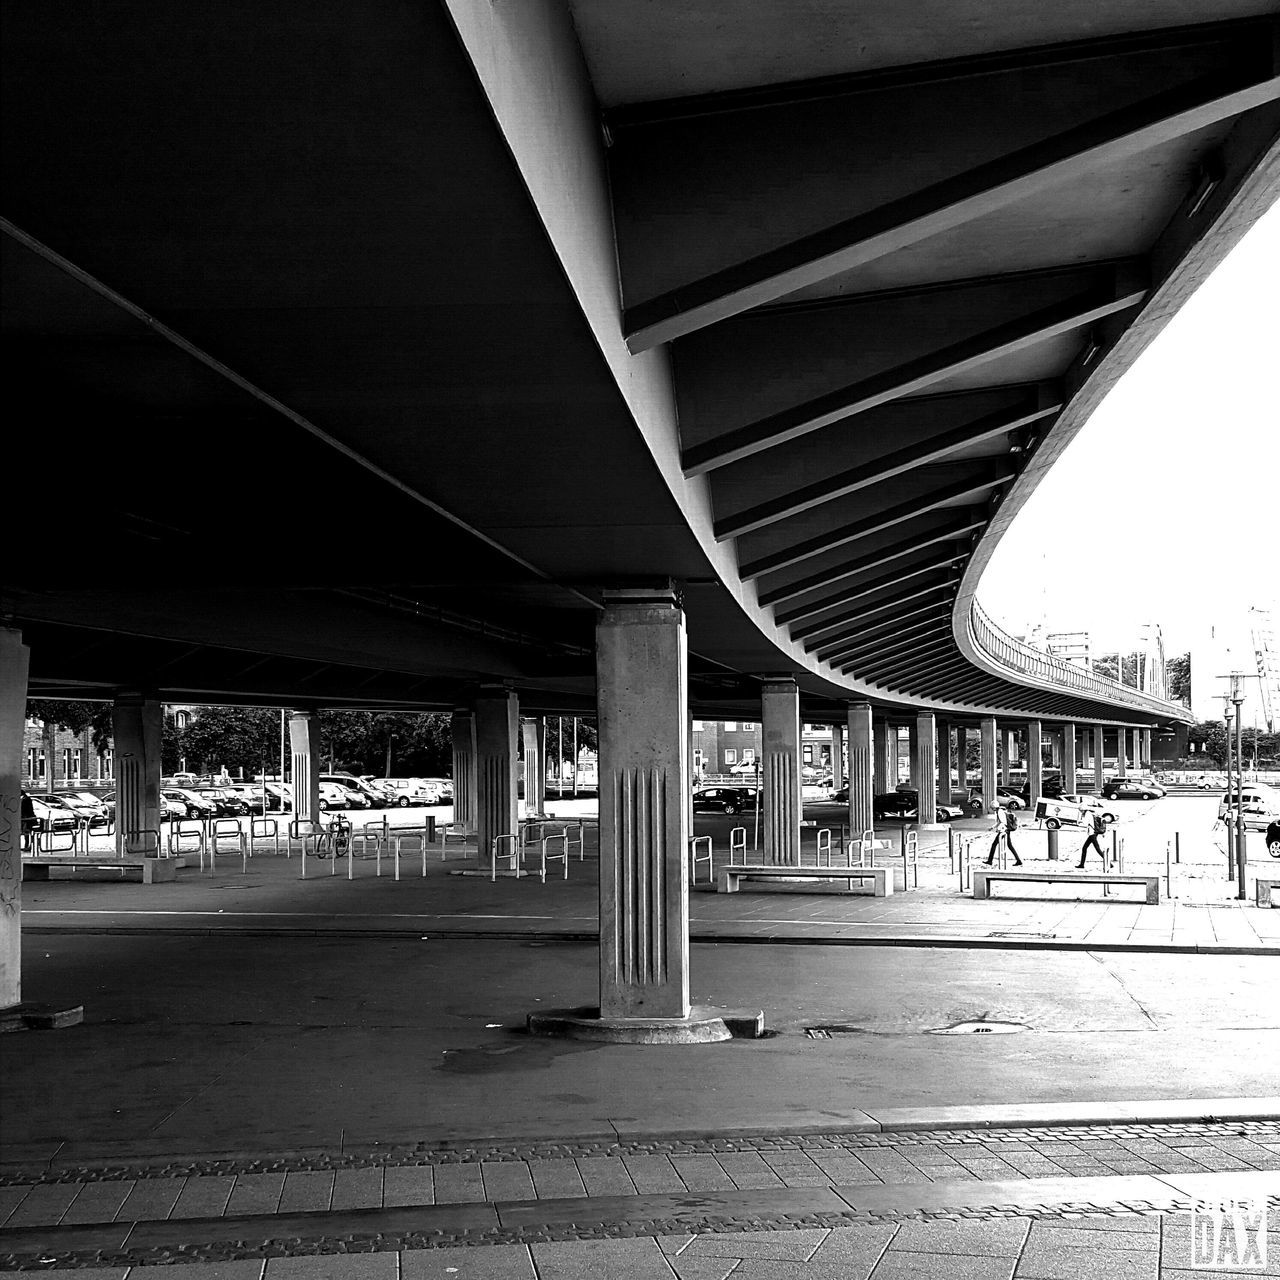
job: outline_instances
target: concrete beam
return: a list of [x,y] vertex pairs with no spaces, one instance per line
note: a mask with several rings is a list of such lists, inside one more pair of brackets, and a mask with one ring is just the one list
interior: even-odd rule
[[974,335],[933,349],[893,367],[769,414],[683,450],[681,460],[686,477],[703,474],[893,400],[923,391],[935,384],[1139,305],[1148,293],[1149,279],[1144,262],[1133,260],[1115,267],[1108,285],[1090,287],[1073,296],[1039,308]]
[[[877,602],[871,606],[845,614],[838,618],[789,628],[793,639],[808,641],[838,630],[855,620],[869,618],[925,596],[934,596],[946,590],[954,582],[936,582],[901,592]],[[806,650],[811,651],[816,645],[805,643]]]

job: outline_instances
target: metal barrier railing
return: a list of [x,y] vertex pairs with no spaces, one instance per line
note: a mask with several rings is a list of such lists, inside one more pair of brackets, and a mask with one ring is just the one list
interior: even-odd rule
[[743,827],[736,827],[731,830],[729,840],[729,865],[747,865],[747,829]]
[[491,879],[496,882],[499,859],[510,861],[512,871],[517,879],[521,877],[519,836],[515,834],[501,834],[493,838],[491,845]]
[[247,859],[252,856],[252,846],[237,818],[224,817],[212,819],[210,824],[208,841],[211,869],[216,865],[216,857],[222,851],[220,844],[229,839],[234,841],[233,853],[239,853],[242,859],[242,872],[247,872]]
[[[207,844],[207,829],[204,819],[175,819],[170,822],[167,839],[167,848],[170,856],[193,851],[198,852],[201,859],[201,869],[203,870],[205,852]],[[196,830],[190,830],[184,824],[193,821],[196,825]],[[190,847],[186,846],[188,841],[196,842]]]
[[815,865],[822,867],[824,851],[826,856],[826,864],[829,868],[832,864],[832,832],[830,828],[820,828],[817,832],[817,839]]
[[993,660],[1006,668],[1080,693],[1190,722],[1190,713],[1186,707],[1098,675],[1056,656],[1042,652],[1011,636],[996,624],[974,598],[969,612],[968,629],[971,642]]
[[[909,887],[919,889],[919,831],[903,829],[903,836],[901,850],[903,877],[903,892],[907,891]],[[910,869],[912,880],[908,885],[908,873]]]
[[[548,862],[558,860],[562,862],[564,880],[568,880],[568,841],[567,836],[564,832],[543,837],[541,844],[541,855],[540,874],[541,880],[545,885]],[[551,852],[550,847],[559,841],[560,853]]]
[[[280,852],[280,843],[279,824],[275,819],[258,816],[250,816],[249,840],[252,842],[259,838],[272,838],[274,845],[274,852],[277,857]],[[290,853],[286,845],[286,857]]]

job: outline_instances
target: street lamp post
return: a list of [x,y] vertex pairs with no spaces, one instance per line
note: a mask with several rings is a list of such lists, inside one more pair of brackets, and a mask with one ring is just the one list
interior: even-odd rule
[[1233,849],[1233,828],[1231,800],[1234,783],[1232,760],[1232,708],[1230,695],[1223,695],[1223,710],[1225,725],[1226,778],[1227,782],[1226,798],[1227,810],[1224,824],[1226,829],[1227,851],[1228,879],[1234,878],[1236,871],[1236,861]]
[[1247,849],[1243,805],[1243,757],[1242,734],[1242,707],[1244,696],[1240,681],[1233,677],[1231,685],[1231,700],[1235,710],[1237,783],[1236,788],[1236,861],[1238,882],[1237,895],[1238,900],[1245,900],[1247,892],[1246,881]]

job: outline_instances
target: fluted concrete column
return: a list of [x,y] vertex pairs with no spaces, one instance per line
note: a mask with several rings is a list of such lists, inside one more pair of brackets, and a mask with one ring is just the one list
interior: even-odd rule
[[1153,765],[1152,756],[1152,731],[1148,728],[1140,730],[1140,757],[1142,768],[1146,771],[1150,771]]
[[933,775],[933,769],[932,764],[927,772],[922,774],[920,764],[919,724],[918,719],[908,723],[908,781],[910,786],[917,791],[922,790],[922,778],[932,779]]
[[1029,803],[1033,810],[1037,800],[1043,793],[1043,739],[1042,724],[1038,719],[1027,723],[1027,766],[1029,793]]
[[683,612],[670,590],[607,592],[596,631],[600,799],[600,1011],[603,1018],[686,1018],[689,1014],[689,970],[686,788],[688,775],[687,644]]
[[453,822],[471,831],[477,827],[477,768],[475,718],[471,710],[459,708],[451,716],[452,755],[454,791]]
[[872,710],[869,703],[854,703],[849,706],[847,715],[849,750],[848,783],[849,791],[848,816],[851,838],[858,839],[863,832],[874,827],[873,794],[873,747]]
[[542,718],[523,718],[521,723],[524,764],[523,768],[525,813],[530,814],[540,814],[544,812],[545,800],[545,769],[543,761]]
[[961,803],[966,803],[968,795],[967,756],[968,729],[966,725],[960,723],[957,727],[956,738],[957,779],[956,788],[962,799]]
[[875,791],[882,794],[892,789],[896,781],[896,732],[887,721],[874,722],[873,773],[873,787]]
[[518,834],[518,759],[517,738],[519,719],[517,694],[504,686],[482,686],[475,703],[477,774],[477,847],[481,866],[486,866],[491,858],[494,837]]
[[771,864],[797,865],[800,861],[801,787],[801,728],[798,686],[792,678],[765,679],[762,688],[762,824],[764,836],[764,861]]
[[1121,727],[1116,730],[1117,744],[1117,761],[1116,776],[1122,778],[1128,776],[1127,730]]
[[1076,781],[1077,767],[1076,726],[1074,722],[1066,722],[1062,728],[1062,770],[1063,790],[1068,793],[1075,793],[1077,789]]
[[936,797],[928,783],[935,776],[937,751],[935,719],[932,712],[919,712],[914,722],[915,738],[913,755],[914,773],[925,783],[918,788],[918,821],[923,824],[934,824],[937,818]]
[[1094,725],[1092,734],[1094,778],[1095,788],[1100,792],[1104,782],[1104,730],[1102,725]]
[[1011,779],[1011,764],[1013,751],[1014,733],[1012,729],[1005,729],[1003,733],[1003,750],[1000,768],[1000,785],[1009,787]]
[[116,789],[116,856],[158,855],[160,851],[160,810],[162,707],[158,700],[137,694],[117,696],[113,705],[113,741]]
[[997,723],[994,717],[984,717],[980,725],[983,811],[989,813],[996,801],[997,777]]
[[844,746],[845,740],[845,729],[843,725],[833,725],[832,738],[832,785],[834,790],[840,790],[845,784]]
[[949,720],[936,719],[936,744],[937,750],[936,797],[939,802],[949,803],[951,788],[951,777],[952,725]]
[[22,870],[20,840],[23,738],[30,652],[17,628],[0,627],[0,1011],[21,1003],[21,904]]
[[[289,732],[292,765],[291,776],[294,819],[302,821],[318,821],[320,817],[319,798],[320,749],[319,728],[311,711],[290,711]],[[119,749],[117,745],[117,762],[119,759]]]

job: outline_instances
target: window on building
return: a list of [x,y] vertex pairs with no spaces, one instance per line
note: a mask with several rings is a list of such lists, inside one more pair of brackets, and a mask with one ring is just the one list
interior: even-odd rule
[[701,770],[705,759],[704,752],[700,749],[695,749],[693,753],[693,761],[695,770]]
[[803,749],[803,762],[807,765],[812,765],[813,759],[813,749],[811,745],[806,745]]
[[738,728],[738,722],[734,721],[727,721],[723,723],[725,731],[730,732],[735,732]]
[[756,758],[756,753],[754,749],[744,749],[742,753],[742,759],[744,763],[753,763]]
[[27,748],[27,776],[33,779],[43,779],[45,775],[45,758],[42,748]]
[[692,728],[694,732],[701,732],[704,728],[704,721],[696,719],[692,721]]
[[733,749],[726,749],[724,752],[724,760],[727,766],[737,763],[737,751]]
[[175,724],[178,729],[184,729],[188,727],[191,719],[190,713],[184,710],[180,710],[175,715]]
[[79,779],[81,775],[81,766],[82,752],[80,748],[64,748],[62,752],[63,778],[68,779]]
[[113,750],[108,749],[98,755],[98,777],[101,779],[112,779],[114,776],[114,765]]
[[758,722],[741,722],[741,730],[755,732],[758,727]]

